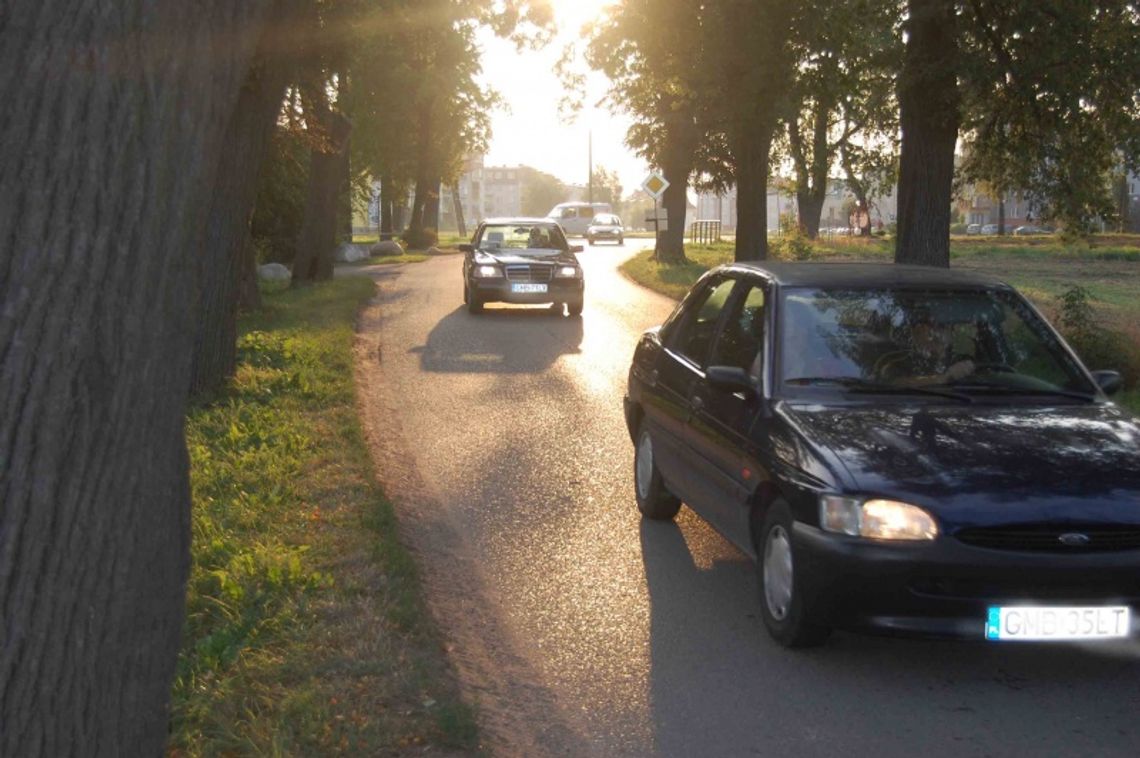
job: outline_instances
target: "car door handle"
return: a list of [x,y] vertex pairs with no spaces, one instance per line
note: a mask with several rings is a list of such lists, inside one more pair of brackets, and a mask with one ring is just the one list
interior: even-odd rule
[[703,410],[705,405],[703,398],[699,396],[694,396],[691,400],[690,404],[691,408],[694,412],[699,412]]

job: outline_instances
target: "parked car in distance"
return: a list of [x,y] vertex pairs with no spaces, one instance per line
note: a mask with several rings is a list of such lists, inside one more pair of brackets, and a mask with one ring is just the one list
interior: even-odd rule
[[980,234],[985,235],[996,235],[998,232],[998,224],[984,224],[980,229]]
[[1022,236],[1046,234],[1052,234],[1052,229],[1051,228],[1032,225],[1024,225],[1016,227],[1013,231],[1014,236]]
[[566,202],[557,205],[547,214],[547,218],[560,224],[567,236],[584,236],[594,217],[599,214],[612,212],[611,206],[607,203]]
[[788,647],[821,643],[833,627],[994,641],[1096,640],[1134,636],[1140,593],[1140,423],[1107,399],[1122,383],[1116,371],[1090,372],[1036,309],[1008,285],[976,273],[894,265],[742,263],[716,267],[699,280],[664,324],[644,332],[633,354],[624,411],[634,447],[634,491],[639,510],[648,519],[673,519],[682,501],[755,561],[763,620],[772,637]]
[[519,218],[503,218],[483,220],[476,230],[471,243],[458,246],[463,253],[464,302],[469,312],[475,314],[481,313],[486,302],[537,304],[549,303],[564,304],[569,315],[576,316],[582,313],[584,301],[584,280],[582,270],[575,254],[582,251],[582,246],[570,246],[558,224],[547,219]]
[[981,225],[976,223],[971,223],[966,228],[966,234],[971,235],[976,235],[981,234]]
[[624,245],[624,228],[620,217],[611,213],[602,213],[594,216],[586,230],[586,237],[590,245],[596,244],[601,241],[614,241],[618,245]]

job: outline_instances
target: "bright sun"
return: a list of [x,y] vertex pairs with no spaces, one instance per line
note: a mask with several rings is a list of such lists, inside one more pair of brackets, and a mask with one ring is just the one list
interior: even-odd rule
[[602,11],[606,6],[614,4],[615,0],[551,0],[551,5],[556,15],[556,20],[562,28],[570,27],[576,30],[580,25],[597,19],[602,15]]

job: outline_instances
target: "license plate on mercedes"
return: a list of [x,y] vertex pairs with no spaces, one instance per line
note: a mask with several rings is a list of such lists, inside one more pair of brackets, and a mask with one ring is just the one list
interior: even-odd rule
[[1113,639],[1129,637],[1131,628],[1131,609],[1127,606],[1082,607],[1042,606],[989,606],[985,630],[985,639],[992,641],[1050,641],[1096,639]]
[[548,285],[539,283],[514,283],[511,287],[513,293],[546,293],[548,289]]

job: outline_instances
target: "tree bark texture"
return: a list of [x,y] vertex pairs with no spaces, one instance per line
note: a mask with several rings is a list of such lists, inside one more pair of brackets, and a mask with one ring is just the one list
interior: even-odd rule
[[692,170],[697,137],[694,127],[688,124],[676,122],[667,127],[666,144],[662,154],[662,172],[669,185],[662,196],[662,203],[667,215],[667,229],[657,236],[654,257],[659,263],[678,264],[687,262],[684,249],[687,208],[687,187]]
[[453,209],[456,220],[458,234],[462,237],[467,236],[466,226],[458,184],[452,184],[450,188],[453,204]]
[[142,0],[12,0],[0,14],[0,287],[0,756],[160,755],[167,735],[169,694],[180,642],[189,554],[190,500],[184,422],[196,305],[197,243],[206,222],[225,134],[256,46],[268,2]]
[[391,184],[387,177],[381,177],[380,181],[381,185],[380,204],[380,240],[389,240],[393,237],[395,228],[394,221],[394,199]]
[[347,178],[343,172],[345,164],[341,157],[347,150],[351,126],[347,119],[331,109],[322,83],[312,83],[305,91],[303,102],[307,114],[312,113],[313,145],[311,150],[304,216],[292,273],[292,285],[332,279],[338,229],[337,222],[341,189]]
[[[281,106],[289,70],[287,62],[277,55],[281,35],[270,29],[263,38],[258,64],[250,72],[227,130],[226,144],[213,193],[209,220],[204,228],[204,239],[201,245],[199,302],[201,307],[194,345],[191,375],[191,394],[197,394],[218,390],[233,373],[236,363],[236,329],[239,289],[243,276],[248,276],[249,230],[257,189],[258,172],[265,157]],[[275,17],[286,16],[286,3],[279,0],[273,4]]]
[[767,181],[769,172],[770,150],[775,125],[756,125],[750,128],[740,129],[734,137],[732,148],[736,162],[737,206],[737,230],[734,256],[736,261],[767,260],[769,250],[767,234]]
[[818,236],[821,215],[827,190],[828,175],[833,154],[828,145],[828,117],[833,105],[829,100],[815,102],[811,131],[810,155],[800,133],[798,119],[788,124],[789,142],[796,174],[797,219],[800,232],[814,241]]
[[438,234],[440,211],[440,201],[441,195],[440,191],[441,183],[441,179],[437,176],[433,176],[428,183],[428,187],[423,210],[423,225],[425,229],[430,229],[435,230]]
[[961,116],[957,76],[959,53],[954,0],[910,0],[906,50],[899,86],[901,141],[898,199],[898,231],[895,254],[895,262],[945,267],[949,267],[949,235],[955,148]]

